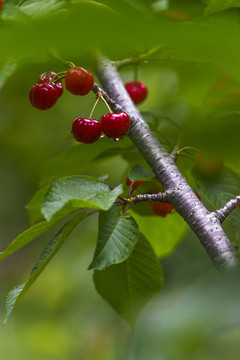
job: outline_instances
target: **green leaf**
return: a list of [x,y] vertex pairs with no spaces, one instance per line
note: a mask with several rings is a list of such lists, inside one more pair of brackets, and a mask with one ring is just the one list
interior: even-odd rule
[[6,303],[6,312],[5,323],[6,323],[10,315],[16,304],[24,294],[30,287],[38,277],[53,257],[59,249],[60,247],[77,224],[85,218],[89,214],[86,212],[82,212],[74,216],[71,220],[64,224],[64,225],[60,230],[47,245],[41,254],[39,258],[33,268],[27,281],[23,284],[19,285],[9,292]]
[[220,70],[211,64],[207,64],[198,62],[185,61],[180,63],[180,65],[176,66],[178,74],[179,80],[180,89],[183,94],[192,104],[196,106],[200,106],[203,100],[208,92],[210,88],[218,77],[220,73]]
[[[201,172],[195,167],[192,170],[192,175],[194,179],[196,186],[196,190],[202,198],[206,200],[208,204],[210,204],[213,209],[219,209],[227,202],[231,199],[240,194],[240,177],[233,171],[229,167],[224,166],[221,171],[213,175],[206,175]],[[237,238],[240,233],[240,208],[234,209],[227,218],[226,221],[230,222],[234,227]]]
[[29,215],[30,225],[32,225],[42,218],[43,216],[41,209],[41,206],[44,199],[48,190],[48,185],[47,185],[37,191],[27,205],[27,207]]
[[156,178],[155,174],[153,172],[146,169],[139,165],[135,165],[129,170],[128,174],[128,178],[133,182],[137,180],[150,181],[151,181]]
[[97,3],[99,3],[99,5],[104,6],[102,5],[109,7],[107,8],[111,8],[112,11],[115,11],[119,13],[125,14],[129,16],[130,16],[134,14],[134,8],[130,5],[128,0],[122,0],[120,4],[119,0],[96,0]]
[[205,10],[205,15],[210,15],[217,12],[223,11],[230,8],[239,8],[240,6],[239,0],[210,0]]
[[125,261],[119,264],[113,265],[102,271],[96,270],[94,273],[94,281],[96,289],[101,296],[112,305],[112,306],[119,314],[130,322],[134,323],[139,313],[147,302],[158,292],[162,289],[163,281],[162,268],[152,248],[146,239],[141,235],[136,245],[129,258]]
[[135,246],[138,240],[139,235],[139,231],[138,226],[134,219],[128,215],[122,216],[120,213],[119,208],[113,206],[109,211],[105,212],[100,212],[99,217],[99,230],[97,244],[94,256],[92,262],[89,267],[89,269],[93,269],[102,270],[114,264],[120,263],[124,261],[129,257]]
[[146,14],[145,15],[150,13],[152,12],[151,1],[149,0],[128,0],[129,3],[137,9],[142,12]]
[[22,233],[10,243],[10,244],[5,250],[5,251],[0,253],[0,261],[2,260],[16,251],[26,245],[39,236],[43,233],[50,229],[52,227],[58,222],[65,217],[65,214],[61,214],[57,217],[54,217],[54,219],[50,221],[43,221],[39,223],[34,225]]
[[49,190],[42,204],[42,212],[46,219],[50,220],[54,217],[64,213],[66,216],[82,208],[91,208],[103,210],[108,210],[112,205],[118,196],[123,192],[122,185],[120,185],[111,191],[109,186],[98,180],[92,177],[82,176],[75,176],[60,179],[56,178],[53,178],[50,185]]
[[97,0],[101,3],[107,4],[108,6],[122,14],[128,17],[132,16],[137,15],[137,11],[142,12],[149,14],[151,11],[151,4],[150,0],[121,0],[121,2],[118,0]]
[[19,6],[20,10],[25,14],[30,17],[37,18],[48,15],[53,12],[59,11],[60,9],[64,8],[64,7],[66,3],[65,1],[57,0],[40,0],[42,1],[37,0],[33,1],[34,0],[29,0],[22,2],[23,4]]
[[112,139],[102,138],[100,143],[84,144],[75,144],[67,149],[63,152],[57,157],[50,159],[44,169],[40,183],[42,185],[47,184],[52,177],[62,177],[75,175],[79,175],[96,166],[96,164],[100,164],[105,161],[105,157],[99,156],[99,151],[106,153],[107,157],[111,157],[119,155],[123,149],[130,145],[130,139],[124,139],[124,141],[119,141],[117,150],[114,152],[113,148],[116,148],[116,143]]
[[15,72],[17,68],[17,61],[12,59],[8,59],[10,60],[6,61],[2,68],[0,70],[0,91],[5,84],[9,78]]
[[174,214],[170,214],[163,218],[159,216],[142,216],[134,213],[134,217],[138,224],[140,231],[147,239],[150,243],[156,253],[157,257],[161,258],[166,256],[172,253],[175,249],[179,242],[181,241],[188,229],[188,227],[184,220],[176,213]]

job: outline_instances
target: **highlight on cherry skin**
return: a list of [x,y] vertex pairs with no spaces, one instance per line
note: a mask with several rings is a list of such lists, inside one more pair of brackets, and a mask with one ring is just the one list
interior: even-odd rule
[[[54,72],[49,71],[44,73],[39,76],[38,81],[30,90],[29,97],[29,99],[33,107],[37,108],[41,110],[46,110],[54,106],[58,98],[62,95],[63,91],[62,81],[55,82],[51,81],[56,75],[56,73]],[[59,76],[55,78],[59,80]]]
[[[60,77],[55,75],[58,75],[54,72],[50,71],[48,72],[46,72],[40,75],[39,78],[38,83],[49,83],[55,76],[55,79],[53,80],[57,80],[61,78]],[[62,81],[60,80],[56,82],[54,81],[51,82],[51,85],[57,90],[58,96],[59,98],[63,93],[63,88]]]
[[125,87],[134,104],[139,104],[145,100],[147,96],[148,93],[147,88],[142,82],[136,81],[132,81],[125,84]]
[[81,117],[74,119],[72,126],[72,131],[71,131],[76,141],[83,143],[88,144],[92,143],[96,141],[100,138],[102,132],[102,128],[101,123],[94,119],[88,119]]
[[125,113],[123,112],[119,112],[121,113],[111,113],[102,115],[101,120],[102,130],[105,135],[110,138],[117,139],[122,139],[128,133],[130,126],[130,120],[129,116]]

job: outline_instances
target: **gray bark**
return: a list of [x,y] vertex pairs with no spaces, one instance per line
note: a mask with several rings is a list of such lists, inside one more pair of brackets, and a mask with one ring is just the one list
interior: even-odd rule
[[[236,247],[229,240],[223,230],[221,225],[221,221],[217,213],[208,211],[197,197],[177,167],[172,156],[168,154],[154,135],[131,100],[124,86],[114,63],[103,57],[98,58],[97,72],[101,83],[106,93],[103,90],[103,96],[114,112],[124,111],[128,114],[131,120],[130,130],[128,135],[152,169],[158,178],[164,189],[169,195],[168,202],[172,204],[197,236],[206,250],[213,263],[219,268],[230,268],[236,266],[238,260]],[[94,90],[96,93],[100,90],[95,83]]]

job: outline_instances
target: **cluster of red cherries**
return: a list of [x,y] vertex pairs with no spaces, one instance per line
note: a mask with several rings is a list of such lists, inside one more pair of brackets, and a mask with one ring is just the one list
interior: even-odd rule
[[[59,73],[47,72],[40,76],[37,83],[30,89],[29,98],[32,106],[41,110],[45,110],[54,106],[59,97],[62,95],[63,91],[62,79],[65,78],[65,86],[68,91],[75,95],[86,95],[93,89],[94,81],[93,75],[87,70],[81,67],[72,66],[68,71]],[[110,112],[101,116],[101,122],[91,118],[92,112],[89,119],[83,117],[79,117],[74,120],[72,126],[72,134],[77,141],[87,144],[93,143],[98,140],[103,132],[106,136],[115,140],[117,139],[121,139],[128,133],[130,126],[130,118],[125,112],[115,113]],[[136,104],[141,103],[147,96],[147,89],[144,83],[131,81],[125,84],[125,86],[132,100]],[[100,98],[104,101],[103,97]]]
[[[45,110],[54,106],[58,99],[63,93],[62,79],[65,79],[65,86],[67,90],[73,94],[82,96],[87,94],[93,89],[94,81],[93,75],[87,70],[81,67],[73,66],[67,71],[56,74],[55,72],[46,72],[40,75],[37,83],[30,89],[29,98],[32,106],[41,110]],[[102,132],[109,138],[118,139],[122,138],[128,133],[130,126],[130,120],[128,115],[123,112],[118,113],[109,113],[101,116],[101,122],[95,119],[92,119],[90,114],[90,119],[79,117],[74,120],[72,126],[72,134],[77,141],[87,144],[93,143],[99,139]],[[124,85],[134,104],[138,104],[145,100],[147,96],[147,89],[145,85],[138,81],[130,81]],[[174,206],[168,203],[153,201],[149,203],[153,212],[158,216],[165,217],[174,210]],[[139,181],[131,182],[128,178],[126,184],[135,189],[144,181]],[[196,164],[201,163],[201,155]],[[198,198],[200,197],[195,193]]]

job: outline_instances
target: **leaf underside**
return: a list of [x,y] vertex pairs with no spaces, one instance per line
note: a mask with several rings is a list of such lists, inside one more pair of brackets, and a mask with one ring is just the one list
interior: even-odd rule
[[97,291],[118,313],[120,315],[133,324],[136,320],[139,313],[147,302],[162,289],[163,281],[162,268],[152,248],[144,236],[140,235],[139,239],[134,249],[128,259],[121,263],[113,265],[104,270],[96,270],[94,273],[94,282]]

